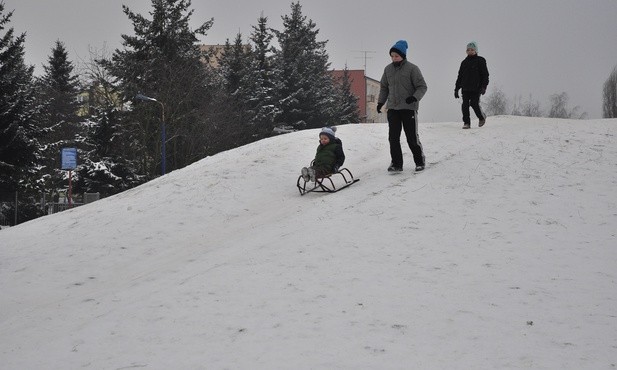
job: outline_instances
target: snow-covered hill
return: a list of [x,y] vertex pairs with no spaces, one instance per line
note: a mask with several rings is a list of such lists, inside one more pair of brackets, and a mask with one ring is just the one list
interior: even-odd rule
[[459,123],[419,124],[427,161],[427,170],[415,175],[409,148],[405,148],[406,169],[401,175],[386,173],[389,157],[386,124],[340,125],[337,134],[344,142],[348,168],[362,181],[339,193],[300,196],[294,185],[300,169],[313,158],[319,130],[308,130],[276,137],[213,156],[120,195],[0,231],[0,369],[440,369],[614,369],[617,365],[617,120],[578,121],[512,117],[491,117],[485,127],[462,131]]

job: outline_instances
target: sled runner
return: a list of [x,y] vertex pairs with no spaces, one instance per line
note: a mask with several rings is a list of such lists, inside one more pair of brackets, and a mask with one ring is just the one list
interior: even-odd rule
[[354,178],[351,172],[346,168],[341,168],[337,172],[321,177],[316,178],[315,181],[305,181],[302,176],[299,176],[297,183],[297,187],[301,195],[304,195],[310,192],[323,192],[334,193],[347,187],[360,180]]

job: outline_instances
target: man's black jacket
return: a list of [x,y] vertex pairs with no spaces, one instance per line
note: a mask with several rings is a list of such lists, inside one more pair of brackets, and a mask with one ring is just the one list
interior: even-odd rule
[[471,55],[473,56],[468,56],[461,62],[455,86],[455,90],[461,89],[464,91],[468,91],[479,92],[487,88],[489,81],[489,74],[485,58],[477,55]]

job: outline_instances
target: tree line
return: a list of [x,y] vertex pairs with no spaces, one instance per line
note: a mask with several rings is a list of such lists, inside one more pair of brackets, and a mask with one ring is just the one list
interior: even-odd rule
[[[580,106],[569,107],[569,95],[565,92],[552,94],[549,98],[550,105],[547,110],[542,110],[540,102],[531,95],[524,99],[520,95],[516,96],[512,99],[508,99],[508,96],[498,87],[493,89],[492,93],[488,95],[484,102],[482,103],[486,114],[490,116],[499,115],[510,115],[534,117],[564,118],[567,119],[583,119],[587,117],[587,112],[580,112]],[[615,66],[603,86],[603,118],[617,118],[617,66]]]
[[587,117],[587,112],[580,112],[579,105],[569,109],[569,95],[565,92],[553,94],[549,97],[550,106],[545,112],[541,107],[541,103],[530,94],[525,100],[519,95],[510,100],[501,89],[502,88],[496,87],[483,103],[486,114],[490,116],[510,114],[508,115],[535,117],[563,118],[574,119],[583,119]]
[[[316,24],[304,15],[299,2],[291,3],[290,14],[282,15],[283,29],[277,30],[268,27],[268,17],[259,16],[247,40],[239,32],[233,40],[227,40],[221,54],[200,45],[199,38],[205,36],[215,21],[211,18],[193,30],[188,25],[193,13],[190,0],[152,0],[152,9],[146,17],[123,5],[123,11],[133,26],[133,35],[121,35],[122,47],[113,51],[91,50],[90,57],[77,68],[69,58],[64,43],[58,40],[53,47],[41,77],[34,77],[34,68],[24,62],[25,33],[17,34],[9,24],[12,15],[0,1],[0,215],[14,224],[45,214],[41,204],[52,199],[59,189],[68,187],[67,171],[60,170],[60,152],[62,148],[78,148],[78,166],[73,173],[73,193],[100,193],[103,197],[119,193],[160,176],[163,162],[169,172],[211,155],[280,133],[335,124],[356,123],[360,121],[357,98],[353,95],[347,69],[339,81],[332,79],[325,41],[320,41]],[[151,99],[141,100],[135,96],[145,96]],[[165,137],[165,152],[161,149]]]

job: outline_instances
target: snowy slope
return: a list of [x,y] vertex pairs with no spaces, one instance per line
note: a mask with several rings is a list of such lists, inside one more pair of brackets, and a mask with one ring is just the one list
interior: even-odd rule
[[276,137],[213,156],[120,195],[0,231],[0,369],[500,369],[614,369],[617,365],[617,242],[617,120],[571,121],[507,116],[490,118],[483,129],[460,130],[460,123],[420,124],[420,133],[427,159],[427,170],[415,175],[408,147],[404,173],[392,175],[385,172],[389,159],[386,124],[340,126],[337,134],[345,144],[346,164],[361,181],[340,193],[300,195],[294,185],[300,169],[313,158],[319,130],[308,130]]

